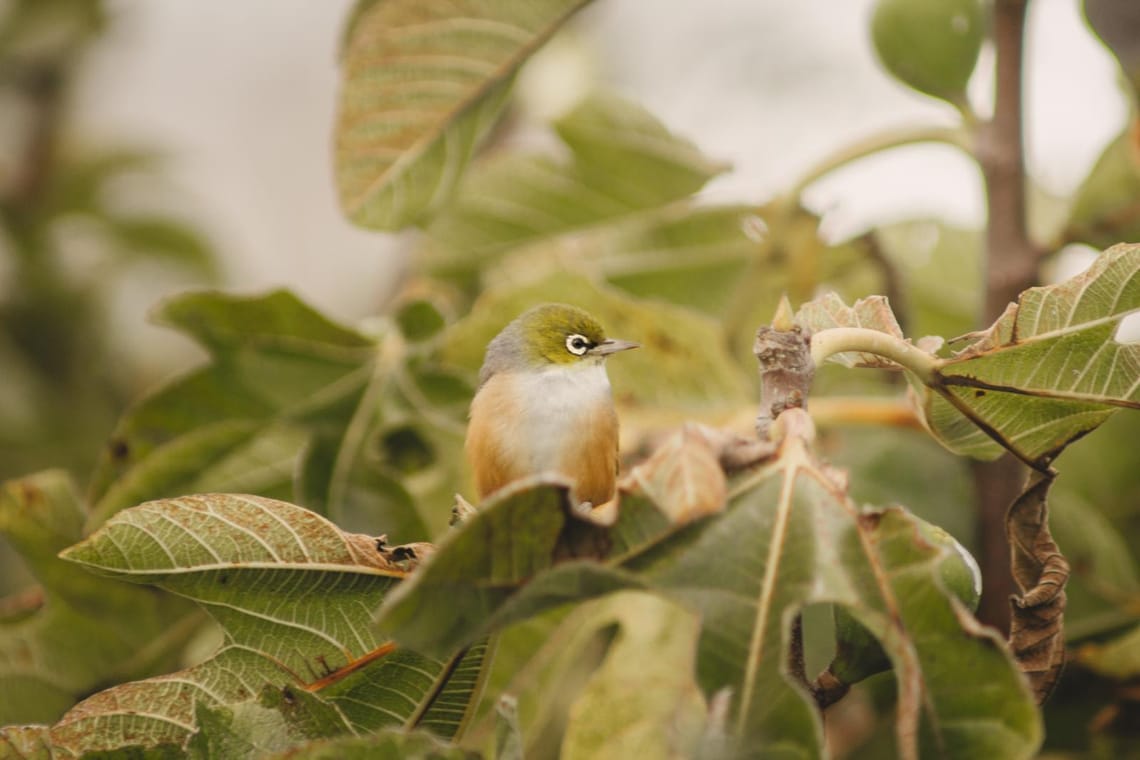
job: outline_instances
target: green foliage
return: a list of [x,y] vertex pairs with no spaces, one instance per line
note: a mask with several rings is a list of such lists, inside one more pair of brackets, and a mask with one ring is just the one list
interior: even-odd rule
[[345,71],[337,133],[336,163],[341,202],[347,215],[361,225],[381,229],[396,229],[421,221],[446,201],[474,150],[499,115],[516,70],[585,0],[546,0],[491,4],[469,0],[455,4],[425,4],[412,0],[362,4],[354,17],[342,60]]
[[455,201],[426,227],[430,237],[429,260],[437,269],[478,269],[507,250],[627,217],[687,198],[726,167],[704,157],[691,143],[675,136],[640,107],[612,95],[593,95],[551,126],[570,152],[570,160],[559,160],[540,154],[507,154],[480,162],[458,186]]
[[99,582],[80,569],[59,559],[56,554],[81,538],[85,513],[68,477],[60,471],[50,471],[4,483],[0,496],[0,533],[20,553],[41,586],[35,593],[12,600],[0,622],[0,678],[6,687],[0,691],[0,718],[5,723],[53,722],[80,697],[101,686],[173,666],[199,619],[177,600],[117,582]]
[[[849,604],[890,653],[903,695],[898,739],[904,748],[920,723],[930,746],[953,747],[954,756],[991,751],[1004,757],[1027,756],[1040,731],[1032,701],[1002,645],[954,604],[938,577],[940,564],[957,556],[955,548],[929,544],[919,523],[898,509],[868,519],[846,500],[797,440],[788,440],[777,459],[739,485],[723,513],[687,525],[654,518],[655,505],[638,510],[623,494],[621,520],[613,532],[640,535],[635,546],[615,541],[614,551],[602,562],[567,562],[535,575],[536,560],[546,563],[575,519],[559,489],[536,484],[489,503],[459,534],[443,544],[434,560],[389,597],[381,611],[380,626],[413,647],[448,650],[492,627],[577,599],[610,593],[619,588],[654,589],[699,614],[701,622],[695,674],[705,695],[729,689],[734,698],[727,720],[731,735],[743,745],[796,747],[804,757],[822,752],[821,726],[794,674],[787,671],[786,649],[793,612],[812,602]],[[978,667],[986,671],[994,699],[973,699],[958,669]],[[459,615],[441,603],[445,598],[470,600]]]
[[[6,482],[0,496],[0,529],[41,585],[0,605],[0,723],[38,723],[0,728],[0,757],[628,757],[857,756],[1030,758],[1056,738],[1045,696],[1055,687],[1065,634],[1078,645],[1078,667],[1110,684],[1136,677],[1140,583],[1131,547],[1140,524],[1135,415],[1140,361],[1117,333],[1125,316],[1140,309],[1140,246],[1109,247],[1130,234],[1140,196],[1129,138],[1112,143],[1074,199],[1048,254],[1073,241],[1107,249],[1083,275],[1030,290],[988,329],[970,334],[983,301],[982,234],[934,219],[902,220],[844,241],[828,240],[798,192],[820,176],[896,139],[866,140],[766,205],[702,203],[697,193],[727,168],[634,102],[595,91],[548,126],[550,151],[518,150],[502,139],[480,154],[487,135],[509,136],[510,82],[526,60],[585,3],[567,0],[500,3],[359,0],[346,23],[335,170],[346,216],[369,229],[421,228],[412,277],[380,315],[359,329],[337,324],[285,291],[243,296],[197,291],[165,301],[155,317],[205,348],[206,362],[150,392],[124,414],[106,444],[83,499],[59,471]],[[486,343],[512,317],[539,301],[570,301],[592,312],[611,335],[643,344],[610,368],[628,458],[616,500],[584,514],[556,473],[516,482],[447,525],[453,494],[468,492],[460,463],[466,413]],[[870,28],[885,67],[910,87],[958,106],[953,143],[971,151],[980,126],[964,95],[993,8],[971,0],[881,1]],[[56,173],[33,205],[4,206],[4,221],[25,253],[43,243],[62,215],[87,217],[124,263],[145,255],[207,272],[207,248],[174,220],[124,213],[104,203],[105,184],[144,161],[130,153],[85,160]],[[1010,451],[1035,469],[1008,520],[1019,592],[1009,641],[974,619],[975,580],[948,529],[970,546],[969,466],[949,452],[986,459]],[[79,345],[88,304],[59,319],[73,292],[45,289],[3,325],[45,370],[75,363],[75,356],[41,347],[45,330],[63,347]],[[868,743],[824,731],[837,699],[863,700]],[[820,368],[783,398],[812,394],[807,413],[775,402],[797,357]],[[758,382],[752,342],[772,333],[801,338],[800,348],[761,356]],[[19,4],[21,25],[69,3]],[[856,366],[908,372],[910,389],[886,372],[852,374]],[[758,397],[769,428],[760,440],[752,433]],[[731,426],[668,429],[691,417]],[[1064,551],[1075,569],[1066,608]],[[803,305],[776,311],[782,293]]]
[[[119,737],[129,730],[141,731],[148,741],[183,744],[205,715],[208,755],[237,743],[259,753],[287,748],[286,727],[295,741],[316,732],[325,735],[374,731],[389,726],[413,727],[429,720],[444,737],[458,730],[463,713],[443,721],[433,713],[446,688],[469,689],[474,682],[452,677],[464,671],[464,654],[436,661],[407,650],[390,651],[371,629],[370,610],[406,571],[383,556],[374,537],[345,533],[311,511],[265,498],[210,495],[153,502],[125,511],[62,556],[103,575],[154,585],[195,601],[210,613],[224,631],[224,645],[208,660],[181,672],[114,687],[84,701],[53,726],[51,741],[60,751],[76,753],[115,749]],[[275,716],[267,707],[248,704],[267,687],[309,690],[314,696],[296,710],[297,695],[282,698]]]
[[[1005,448],[1029,463],[1050,461],[1070,442],[1098,427],[1118,408],[1140,406],[1140,384],[1136,383],[1134,368],[1140,366],[1140,345],[1119,343],[1114,339],[1123,317],[1140,308],[1140,247],[1121,245],[1104,252],[1086,272],[1064,283],[1027,290],[987,332],[977,337],[938,368],[944,385],[937,395],[930,394],[926,403],[927,420],[941,440],[955,451],[981,458],[994,457]],[[959,421],[965,416],[973,425],[966,430]]]
[[[85,477],[100,443],[129,399],[139,391],[140,380],[122,369],[123,357],[137,355],[126,339],[106,335],[109,307],[120,294],[124,279],[144,265],[187,282],[209,281],[216,275],[213,251],[201,234],[181,216],[129,208],[121,200],[125,188],[145,194],[163,186],[163,167],[155,156],[131,146],[88,146],[70,136],[69,86],[80,76],[86,51],[107,28],[108,16],[102,0],[13,0],[0,11],[0,96],[5,104],[5,155],[0,187],[0,343],[0,477],[6,478],[50,466],[63,466]],[[0,551],[0,567],[9,568]],[[0,591],[12,590],[0,580]]]

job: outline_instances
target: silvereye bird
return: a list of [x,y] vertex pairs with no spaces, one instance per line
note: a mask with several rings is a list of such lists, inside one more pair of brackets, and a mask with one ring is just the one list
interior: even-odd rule
[[525,476],[543,473],[561,474],[573,483],[575,497],[580,501],[597,507],[613,497],[618,466],[618,422],[604,361],[610,354],[638,347],[636,343],[607,339],[600,324],[584,310],[564,304],[545,304],[532,308],[508,324],[488,345],[479,377],[479,387],[471,405],[465,448],[480,499]]

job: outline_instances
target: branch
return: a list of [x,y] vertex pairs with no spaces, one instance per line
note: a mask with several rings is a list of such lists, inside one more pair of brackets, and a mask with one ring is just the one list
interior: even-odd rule
[[819,162],[809,169],[793,187],[789,193],[790,198],[798,199],[806,188],[834,171],[863,158],[878,154],[889,149],[927,143],[942,143],[958,148],[968,153],[972,147],[969,132],[959,127],[936,127],[923,126],[896,128],[874,134],[847,145]]
[[935,375],[938,363],[937,358],[905,341],[881,331],[867,328],[838,327],[823,330],[811,336],[811,353],[813,361],[818,365],[829,356],[846,352],[864,352],[887,358],[911,372],[926,385],[933,385],[936,381]]
[[[1027,232],[1022,114],[1022,70],[1024,29],[1028,0],[995,0],[993,10],[993,39],[996,51],[994,118],[980,126],[976,155],[986,188],[988,221],[985,238],[985,290],[982,324],[991,324],[1020,293],[1037,283],[1040,257]],[[977,616],[983,622],[1007,632],[1010,618],[1008,600],[1016,591],[1009,567],[1009,547],[1006,538],[1006,515],[1010,504],[1019,497],[1026,469],[1008,455],[994,462],[971,464],[978,508],[977,538],[980,549],[979,559],[986,587]]]

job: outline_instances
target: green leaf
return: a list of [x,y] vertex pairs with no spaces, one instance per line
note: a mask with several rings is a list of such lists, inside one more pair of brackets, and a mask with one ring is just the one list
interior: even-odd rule
[[[431,558],[411,578],[391,593],[378,613],[377,627],[404,643],[429,653],[452,652],[490,631],[483,631],[490,612],[500,606],[518,587],[551,564],[570,509],[567,485],[534,477],[504,488],[458,529],[446,535]],[[468,581],[475,578],[486,579],[476,588],[470,588]]]
[[60,471],[50,471],[4,483],[0,493],[0,532],[22,556],[44,588],[34,590],[26,613],[0,621],[0,679],[6,686],[0,690],[0,723],[52,722],[66,711],[77,699],[99,685],[122,678],[143,676],[170,665],[200,620],[175,599],[119,583],[100,581],[56,556],[57,552],[79,539],[85,514],[67,475]]
[[1057,541],[1072,565],[1073,572],[1066,587],[1065,638],[1074,642],[1090,637],[1115,634],[1124,626],[1140,622],[1140,610],[1133,610],[1120,600],[1140,594],[1140,579],[1133,547],[1133,527],[1140,504],[1133,496],[1140,491],[1140,468],[1136,467],[1133,443],[1140,438],[1140,414],[1120,414],[1114,416],[1094,435],[1088,436],[1066,449],[1063,468],[1050,497],[1050,524]]
[[[1119,600],[1140,593],[1140,577],[1126,532],[1107,518],[1098,506],[1057,487],[1050,500],[1050,528],[1074,571],[1066,586],[1065,637],[1069,642],[1119,629],[1120,624],[1137,620],[1140,615]],[[1067,454],[1065,470],[1061,482],[1080,465],[1070,461]]]
[[656,299],[693,308],[715,317],[725,317],[732,303],[725,295],[733,292],[750,261],[763,255],[762,247],[750,230],[762,224],[753,206],[691,207],[687,205],[667,207],[647,219],[637,218],[602,235],[592,248],[600,272],[611,284],[638,297]]
[[249,298],[213,293],[190,294],[165,303],[158,318],[193,336],[211,352],[211,362],[147,396],[121,420],[104,453],[91,488],[96,505],[92,521],[96,524],[119,510],[149,499],[205,492],[241,492],[298,500],[351,529],[387,534],[401,542],[425,540],[446,526],[447,505],[458,481],[456,450],[462,443],[471,385],[453,369],[428,360],[422,347],[412,346],[392,328],[372,340],[330,321],[285,291]]
[[291,733],[296,736],[309,739],[331,737],[352,734],[354,730],[343,713],[334,705],[326,701],[316,694],[303,689],[288,687],[278,688],[266,687],[259,696],[259,704],[280,712]]
[[416,342],[425,341],[439,334],[446,325],[446,319],[436,305],[427,299],[414,299],[402,304],[395,312],[395,320],[401,332],[408,340]]
[[[697,674],[706,694],[729,686],[734,694],[730,724],[742,746],[793,747],[808,757],[821,753],[820,723],[804,687],[787,661],[792,615],[810,603],[844,603],[882,642],[894,662],[901,695],[896,731],[902,756],[918,756],[915,733],[921,719],[930,751],[940,746],[948,757],[974,757],[1000,746],[1000,757],[1029,756],[1041,738],[1035,707],[1010,657],[995,637],[982,631],[967,613],[959,614],[935,578],[939,553],[919,538],[915,523],[899,516],[869,522],[855,508],[794,438],[784,443],[779,461],[757,473],[721,516],[691,525],[625,564],[700,613],[703,627]],[[983,700],[958,675],[963,667],[983,667],[995,689],[994,699]],[[716,565],[738,569],[732,574],[716,573],[707,558],[716,557]],[[880,523],[894,530],[877,535]]]
[[561,755],[568,760],[643,757],[693,757],[705,725],[707,705],[694,677],[699,625],[692,613],[661,598],[646,593],[624,592],[607,597],[603,608],[621,625],[599,670],[594,673],[571,709]]
[[524,61],[581,7],[586,0],[544,0],[490,4],[469,0],[448,4],[426,4],[413,0],[396,0],[362,6],[354,18],[342,62],[343,76],[336,136],[336,176],[342,207],[349,219],[365,227],[394,230],[423,220],[447,199],[481,138],[497,118],[512,78]]
[[695,192],[712,178],[730,169],[727,164],[709,159],[690,141],[672,133],[644,108],[612,92],[594,92],[554,123],[555,130],[574,154],[576,165],[585,179],[597,183],[608,181],[610,191],[633,205],[645,207],[660,203],[665,193],[681,198]]
[[371,376],[376,347],[369,339],[329,321],[284,290],[257,297],[237,297],[207,291],[173,298],[161,307],[157,319],[192,336],[211,352],[213,362],[164,386],[131,409],[118,424],[92,480],[93,523],[97,524],[121,509],[148,499],[202,491],[237,490],[279,494],[290,480],[299,451],[309,432],[331,414],[336,420],[346,418],[335,410],[358,405]]
[[[932,753],[950,757],[1032,757],[1043,735],[1039,714],[1004,644],[995,632],[980,625],[939,581],[932,582],[951,547],[935,547],[923,537],[923,525],[898,508],[867,513],[860,521],[865,532],[859,543],[861,552],[869,541],[872,559],[887,572],[890,584],[885,606],[875,611],[890,612],[890,595],[896,601],[903,629],[911,640],[910,646],[902,646],[880,627],[880,640],[895,666],[900,690],[899,725],[905,724],[904,711],[921,709],[922,756]],[[963,671],[987,673],[986,691],[979,691],[976,684],[960,677]],[[922,706],[907,702],[907,688],[919,686],[925,694]],[[918,674],[904,673],[906,660],[917,655]],[[907,678],[918,676],[922,684],[907,684]],[[900,746],[905,745],[900,731]]]
[[1101,425],[1118,407],[1140,408],[1140,344],[1121,344],[1113,338],[1124,316],[1140,308],[1140,246],[1120,245],[1105,251],[1088,270],[1060,284],[1029,289],[999,319],[952,358],[938,362],[936,388],[926,391],[924,407],[927,423],[943,443],[956,453],[992,459],[1007,449],[1027,463],[1039,467],[1056,457],[1067,445]]
[[565,161],[544,155],[511,153],[489,159],[475,167],[461,183],[455,201],[430,224],[429,263],[438,269],[468,268],[510,249],[621,219],[689,197],[727,167],[704,158],[690,142],[674,135],[640,106],[610,95],[593,94],[554,125],[571,152]]
[[1140,627],[1136,627],[1103,643],[1091,643],[1081,646],[1077,651],[1077,659],[1080,663],[1099,674],[1118,681],[1127,681],[1140,675]]
[[1106,248],[1120,241],[1140,240],[1140,156],[1137,152],[1131,130],[1126,129],[1107,145],[1076,193],[1064,235],[1067,240],[1079,241],[1098,248]]
[[231,707],[220,706],[210,707],[200,701],[194,714],[197,730],[188,743],[189,756],[201,760],[212,758],[252,758],[287,749],[297,740],[290,736],[287,725],[279,712],[262,706],[254,702],[244,702]]
[[[313,512],[282,502],[257,497],[217,494],[151,502],[119,513],[94,534],[62,555],[100,574],[158,586],[194,600],[215,618],[226,634],[221,649],[202,664],[177,673],[113,687],[82,702],[52,728],[53,745],[74,752],[116,748],[126,730],[150,744],[186,742],[196,729],[195,703],[212,710],[251,701],[267,687],[308,688],[334,707],[353,731],[369,732],[388,726],[414,727],[433,715],[433,706],[447,691],[452,674],[472,671],[462,654],[440,662],[381,641],[372,632],[371,611],[406,570],[389,564],[372,537],[344,532]],[[454,686],[453,697],[471,699],[473,686],[468,682]],[[461,721],[435,719],[432,725],[458,730]]]
[[[372,341],[355,332],[334,323],[305,304],[289,291],[278,290],[256,297],[235,296],[215,291],[206,291],[178,296],[163,303],[154,318],[157,323],[174,327],[193,337],[216,356],[224,356],[240,362],[247,353],[267,361],[276,357],[284,360],[317,356],[333,363],[354,366],[371,350]],[[320,376],[313,370],[306,374]]]
[[193,758],[258,758],[278,752],[284,752],[297,745],[310,740],[355,735],[355,731],[337,707],[306,690],[288,686],[283,688],[265,687],[255,701],[242,702],[229,707],[222,705],[212,707],[202,702],[197,703],[195,714],[196,730],[187,743],[188,755]]
[[[386,473],[379,463],[360,458],[366,453],[367,438],[349,440],[345,437],[316,435],[303,454],[298,477],[298,494],[301,501],[314,510],[334,516],[345,529],[358,530],[380,527],[396,542],[421,540],[429,535],[428,529],[417,512],[413,498],[401,483]],[[351,451],[351,444],[357,444],[361,447]]]
[[126,253],[139,260],[148,261],[163,261],[178,265],[189,271],[212,277],[217,275],[213,250],[204,238],[191,226],[172,218],[154,215],[118,216],[106,219],[107,228],[115,237]]
[[478,760],[480,755],[443,742],[429,733],[421,731],[409,732],[387,730],[368,737],[348,738],[311,742],[281,753],[266,756],[266,760]]
[[[777,459],[740,482],[726,510],[688,523],[669,522],[636,495],[622,495],[620,520],[609,533],[614,545],[605,561],[576,560],[550,566],[550,555],[564,529],[565,506],[552,501],[534,502],[544,491],[521,488],[490,506],[445,543],[424,570],[390,598],[381,612],[380,624],[414,645],[445,646],[462,640],[462,630],[491,630],[563,604],[630,588],[656,589],[698,614],[701,624],[696,663],[697,681],[706,695],[728,690],[733,695],[728,718],[729,731],[741,749],[788,752],[810,757],[823,753],[822,724],[803,675],[789,660],[793,618],[809,604],[842,603],[880,641],[893,662],[901,693],[896,732],[903,757],[941,752],[950,757],[1029,757],[1041,739],[1036,707],[1008,651],[943,590],[937,568],[945,552],[923,539],[917,522],[898,509],[875,515],[861,514],[796,436],[787,438]],[[983,670],[993,691],[981,697],[973,684],[959,678],[963,669]],[[606,722],[606,715],[581,713],[581,721]],[[457,612],[454,599],[466,600]]]
[[912,336],[933,335],[946,336],[959,335],[975,328],[977,316],[982,307],[982,236],[980,230],[957,227],[932,219],[901,222],[876,229],[876,233],[889,264],[896,269],[905,288],[903,302],[891,304]]

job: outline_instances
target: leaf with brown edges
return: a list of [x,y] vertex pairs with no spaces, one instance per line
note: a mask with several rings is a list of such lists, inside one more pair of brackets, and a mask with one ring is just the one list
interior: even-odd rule
[[923,411],[928,426],[953,452],[993,460],[1006,449],[1030,466],[1042,471],[1070,443],[1095,429],[1119,408],[1140,409],[1140,344],[1114,340],[1122,318],[1140,309],[1140,245],[1118,245],[1104,252],[1088,270],[1064,282],[1026,290],[987,331],[967,337],[972,341],[951,358],[938,362],[933,385],[923,389]]
[[410,558],[373,537],[345,532],[314,512],[283,502],[254,496],[211,494],[150,502],[119,512],[94,534],[61,555],[99,574],[159,587],[194,600],[215,618],[225,634],[221,648],[203,663],[178,672],[113,687],[80,703],[50,729],[51,744],[61,757],[117,748],[128,734],[149,746],[184,745],[195,731],[199,713],[251,702],[268,687],[307,690],[325,700],[354,732],[365,733],[388,727],[430,726],[441,735],[453,735],[465,719],[465,706],[476,685],[482,647],[435,659],[396,647],[375,635],[370,613],[394,584],[408,574]]

